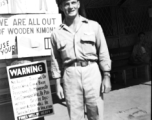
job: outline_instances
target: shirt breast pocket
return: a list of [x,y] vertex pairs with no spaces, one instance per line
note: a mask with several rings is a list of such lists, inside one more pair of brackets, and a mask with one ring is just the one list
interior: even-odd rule
[[81,41],[83,52],[83,53],[88,54],[95,54],[96,49],[95,44],[95,34],[93,33],[84,33],[82,37],[81,36]]

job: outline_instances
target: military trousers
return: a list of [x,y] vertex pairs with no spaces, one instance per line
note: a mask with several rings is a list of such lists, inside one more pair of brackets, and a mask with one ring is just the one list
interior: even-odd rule
[[103,120],[103,98],[101,93],[101,89],[102,77],[98,64],[95,62],[84,67],[78,66],[65,67],[63,78],[63,83],[65,98],[67,106],[70,119],[71,120],[85,120],[85,118],[87,115],[88,120]]

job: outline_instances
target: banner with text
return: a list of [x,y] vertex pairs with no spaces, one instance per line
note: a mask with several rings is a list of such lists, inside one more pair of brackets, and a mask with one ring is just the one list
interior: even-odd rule
[[27,15],[1,15],[0,18],[0,59],[4,59],[17,58],[27,57],[42,56],[50,55],[51,51],[50,53],[51,46],[50,48],[50,35],[53,30],[61,24],[61,15],[59,14],[31,14]]
[[53,104],[52,99],[50,86],[48,74],[46,65],[46,61],[38,61],[40,62],[25,63],[27,64],[9,66],[7,67],[7,71],[9,82],[10,89],[13,107],[15,120],[28,120],[35,119],[41,117],[45,117],[43,116],[49,115],[54,113],[53,108]]
[[54,13],[58,14],[59,13],[58,11],[58,7],[56,3],[56,0],[0,0],[0,14],[9,14],[7,13],[11,14],[26,13],[51,13],[55,14]]

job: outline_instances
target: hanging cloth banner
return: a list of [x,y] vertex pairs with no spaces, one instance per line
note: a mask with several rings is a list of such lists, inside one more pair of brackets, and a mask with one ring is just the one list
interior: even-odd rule
[[9,8],[10,10],[10,2],[9,4],[8,0],[0,0],[0,14],[3,14],[1,13],[6,14],[10,12]]
[[58,10],[57,3],[56,5],[56,0],[0,0],[0,14],[8,14],[6,13],[14,14],[21,13],[19,14],[24,13],[57,13],[55,14],[59,13]]

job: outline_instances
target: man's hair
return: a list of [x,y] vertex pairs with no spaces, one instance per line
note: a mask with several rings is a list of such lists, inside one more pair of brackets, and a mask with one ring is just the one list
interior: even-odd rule
[[[56,0],[57,5],[59,6],[65,1],[67,0]],[[76,0],[79,1],[81,0]]]
[[58,6],[59,7],[62,3],[64,0],[56,0],[56,2]]

